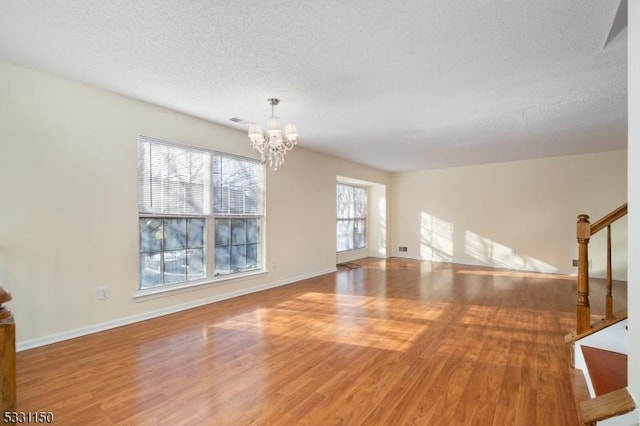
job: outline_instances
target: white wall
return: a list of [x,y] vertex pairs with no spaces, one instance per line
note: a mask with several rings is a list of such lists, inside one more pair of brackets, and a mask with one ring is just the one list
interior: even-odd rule
[[[575,232],[576,216],[585,212],[595,221],[627,200],[626,169],[627,151],[610,152],[396,174],[392,176],[392,205],[402,203],[403,209],[395,209],[392,221],[392,255],[417,258],[531,271],[573,273],[572,260],[578,258]],[[614,258],[614,275],[616,279],[626,279],[626,218],[612,226]],[[590,253],[593,257],[592,276],[603,276],[606,238],[603,233],[594,236],[590,245]],[[408,246],[408,253],[397,253],[397,247]]]
[[[629,56],[628,67],[629,89],[629,108],[628,112],[629,134],[628,145],[629,157],[628,161],[629,167],[628,181],[629,185],[629,275],[628,296],[629,330],[632,336],[638,336],[640,329],[640,124],[638,120],[640,116],[640,3],[630,1],[628,7],[628,48]],[[631,338],[628,362],[628,370],[629,388],[637,403],[640,403],[640,338]],[[640,410],[636,410],[636,420],[640,423]]]
[[[138,134],[248,156],[255,156],[243,132],[228,128],[77,83],[0,62],[0,281],[15,297],[9,305],[16,317],[18,346],[24,348],[118,324],[132,321],[259,288],[280,284],[335,270],[335,182],[338,174],[386,185],[390,184],[390,174],[295,147],[279,172],[267,172],[266,228],[268,273],[249,279],[232,280],[161,298],[136,302],[131,298],[137,287],[138,264],[137,170],[136,147]],[[111,286],[111,297],[104,302],[97,299],[97,286]]]

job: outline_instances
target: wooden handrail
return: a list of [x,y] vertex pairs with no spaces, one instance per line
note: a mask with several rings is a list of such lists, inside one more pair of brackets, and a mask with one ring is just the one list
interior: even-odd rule
[[606,282],[605,315],[607,319],[613,318],[612,275],[611,248],[611,224],[623,217],[627,214],[627,202],[591,225],[589,221],[589,216],[585,214],[578,215],[576,234],[579,248],[578,259],[577,292],[577,319],[576,334],[580,335],[588,331],[591,327],[591,318],[589,296],[589,277],[588,268],[589,264],[588,247],[590,237],[602,229],[607,228],[607,263]]
[[593,235],[614,222],[623,217],[627,214],[628,207],[627,203],[625,203],[622,205],[591,225],[590,233]]

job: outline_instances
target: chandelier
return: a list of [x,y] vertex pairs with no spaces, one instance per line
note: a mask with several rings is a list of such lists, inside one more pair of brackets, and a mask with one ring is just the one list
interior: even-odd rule
[[267,137],[265,138],[260,124],[256,123],[251,123],[249,127],[248,135],[253,148],[260,152],[262,162],[268,161],[270,167],[275,171],[284,163],[285,158],[285,154],[295,146],[297,142],[298,132],[296,125],[291,123],[286,125],[284,135],[278,118],[274,116],[274,107],[279,104],[279,99],[275,98],[269,98],[268,101],[271,106],[272,114],[268,121]]

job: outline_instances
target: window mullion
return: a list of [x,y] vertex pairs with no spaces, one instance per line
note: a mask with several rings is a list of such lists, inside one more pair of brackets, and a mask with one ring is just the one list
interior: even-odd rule
[[161,221],[161,235],[162,237],[160,243],[161,250],[159,258],[160,258],[160,263],[159,267],[160,273],[160,282],[164,285],[165,269],[165,222],[163,218]]
[[206,218],[206,240],[205,245],[206,255],[207,277],[211,277],[214,275],[215,267],[215,225],[214,227],[215,219],[212,215]]

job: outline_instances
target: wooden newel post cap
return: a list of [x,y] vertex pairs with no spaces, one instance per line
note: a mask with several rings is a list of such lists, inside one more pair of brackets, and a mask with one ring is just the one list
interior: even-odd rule
[[580,214],[578,217],[577,227],[576,225],[577,232],[576,234],[579,243],[588,243],[589,239],[591,235],[591,225],[589,221],[589,216],[585,214]]
[[0,320],[3,320],[11,316],[11,312],[1,304],[12,300],[12,297],[10,293],[6,288],[2,287],[0,287]]
[[12,300],[12,297],[10,293],[6,288],[2,287],[0,287],[0,306],[4,303]]

